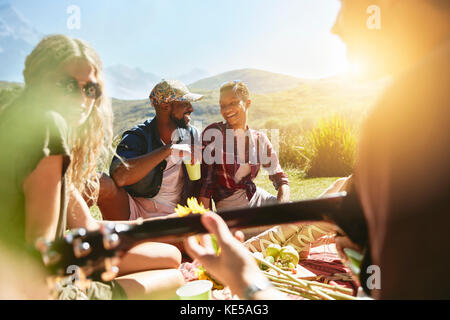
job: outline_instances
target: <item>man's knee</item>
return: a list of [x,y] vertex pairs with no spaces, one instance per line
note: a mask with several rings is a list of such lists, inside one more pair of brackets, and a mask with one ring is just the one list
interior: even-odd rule
[[102,213],[103,219],[108,220],[128,220],[130,215],[130,210],[128,193],[124,189],[117,187],[117,186],[112,178],[105,174],[100,177],[100,188],[97,203]]
[[257,188],[256,192],[252,198],[249,203],[250,207],[259,207],[278,203],[277,198],[277,197],[271,194],[264,189],[257,187]]
[[103,173],[101,177],[100,178],[100,185],[99,198],[108,199],[116,197],[119,193],[124,191],[123,189],[119,188],[111,177],[104,173]]

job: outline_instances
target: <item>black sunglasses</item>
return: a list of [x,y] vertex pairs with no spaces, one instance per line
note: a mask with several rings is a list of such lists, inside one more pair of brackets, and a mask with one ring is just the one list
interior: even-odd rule
[[[96,100],[102,96],[102,91],[100,85],[97,83],[91,82],[87,82],[81,89],[81,91],[85,94],[87,98]],[[76,79],[69,77],[68,79],[62,80],[57,83],[57,86],[62,89],[65,93],[69,95],[78,93],[79,91],[79,87],[78,82]]]

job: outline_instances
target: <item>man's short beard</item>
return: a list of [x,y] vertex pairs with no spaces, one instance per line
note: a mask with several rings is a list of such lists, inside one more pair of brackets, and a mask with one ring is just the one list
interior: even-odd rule
[[175,123],[178,128],[182,128],[187,129],[189,125],[190,124],[186,122],[184,118],[184,113],[182,119],[179,119],[175,118],[171,113],[170,115],[170,119]]

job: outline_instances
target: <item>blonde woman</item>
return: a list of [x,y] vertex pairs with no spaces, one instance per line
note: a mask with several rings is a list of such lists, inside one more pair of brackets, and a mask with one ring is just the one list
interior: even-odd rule
[[[102,223],[92,217],[83,196],[88,196],[95,200],[99,186],[97,172],[100,160],[104,160],[111,143],[112,114],[110,104],[103,91],[103,74],[101,61],[97,53],[85,42],[62,35],[53,35],[43,39],[26,59],[24,73],[25,87],[22,95],[0,115],[0,175],[0,238],[11,246],[18,248],[32,245],[39,239],[51,240],[62,236],[66,229],[83,227],[89,230],[99,229]],[[119,264],[119,277],[113,282],[95,284],[100,286],[84,293],[91,298],[109,299],[122,298],[170,298],[176,288],[183,284],[182,274],[177,270],[181,260],[181,253],[173,246],[157,243],[147,243],[134,247]],[[63,292],[62,296],[69,299],[72,295]],[[94,292],[104,292],[97,297]]]

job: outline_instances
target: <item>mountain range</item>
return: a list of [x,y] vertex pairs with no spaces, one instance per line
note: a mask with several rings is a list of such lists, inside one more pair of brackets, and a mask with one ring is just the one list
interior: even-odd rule
[[216,90],[224,83],[231,80],[240,80],[247,84],[251,92],[260,94],[271,93],[290,89],[299,85],[303,80],[291,76],[255,69],[241,69],[227,72],[211,77],[205,78],[190,84],[189,87],[193,89]]
[[[10,1],[0,0],[0,80],[12,82],[23,82],[22,72],[24,67],[25,60],[27,56],[42,38],[44,34],[40,32],[12,5]],[[143,99],[147,97],[152,87],[164,77],[140,69],[119,64],[110,66],[105,69],[105,76],[109,94],[113,97],[126,100]],[[198,68],[193,68],[190,71],[176,75],[174,77],[188,84],[204,78],[210,75],[208,71]]]
[[[337,77],[320,80],[308,80],[262,70],[252,69],[234,70],[211,76],[208,71],[195,67],[191,71],[174,76],[188,85],[191,91],[203,94],[205,98],[194,105],[193,121],[201,121],[205,124],[221,120],[218,89],[222,83],[232,80],[242,80],[247,84],[251,92],[252,105],[249,113],[250,125],[254,127],[281,127],[305,128],[310,127],[316,119],[334,113],[342,113],[348,118],[358,121],[369,109],[378,93],[384,86],[384,82],[352,80],[346,81]],[[150,105],[147,98],[154,85],[162,79],[160,75],[138,68],[118,64],[105,68],[106,83],[109,96],[113,97],[114,123],[114,132],[118,134],[138,123],[154,115],[154,110]],[[0,81],[0,89],[15,87],[23,83],[22,71],[25,59],[43,35],[30,24],[8,1],[0,0]]]
[[[345,117],[353,126],[358,127],[390,79],[367,80],[361,79],[346,79],[335,77],[330,79],[304,81],[292,88],[269,93],[260,93],[253,91],[250,96],[252,102],[249,111],[249,125],[254,128],[304,130],[312,128],[318,119],[325,118],[335,114]],[[135,125],[155,115],[154,109],[150,104],[148,99],[136,100],[132,101],[113,99],[114,123],[114,132],[118,135]],[[193,104],[194,110],[192,117],[193,124],[200,128],[204,128],[211,123],[223,120],[220,112],[219,97],[220,93],[217,88],[213,90],[191,88],[192,92],[203,94],[205,98]],[[266,82],[270,84],[272,73],[267,72]],[[257,78],[263,83],[263,79]],[[228,74],[233,75],[234,71]]]
[[[212,75],[206,70],[194,67],[190,71],[170,76],[155,73],[135,67],[120,64],[105,67],[106,88],[109,96],[122,100],[135,100],[146,99],[154,85],[163,78],[169,78],[181,80],[192,89],[209,91],[216,90],[226,81],[238,79],[243,81],[248,85],[251,92],[259,94],[267,94],[291,89],[308,81],[294,77],[255,69],[243,69],[230,71],[216,75]],[[26,57],[44,35],[40,32],[7,0],[0,0],[0,80],[15,82],[23,82],[22,73]]]
[[122,64],[105,67],[105,76],[109,94],[116,99],[129,100],[143,99],[149,96],[150,92],[155,85],[164,78],[170,78],[177,79],[186,84],[199,80],[209,75],[207,71],[199,68],[195,68],[186,73],[171,77],[165,77],[137,68],[130,67]]
[[[243,81],[248,85],[250,92],[261,94],[277,92],[293,88],[306,81],[294,77],[266,71],[254,69],[243,69],[230,71],[213,76],[202,78],[200,77],[208,73],[203,70],[197,68],[186,74],[174,77],[187,85],[192,90],[208,90],[206,91],[218,90],[224,82],[238,79]],[[133,68],[122,65],[116,65],[105,69],[106,82],[108,87],[108,91],[113,98],[124,100],[137,100],[147,98],[152,89],[163,77],[144,71],[139,68]]]
[[[317,120],[335,114],[339,114],[346,118],[353,124],[358,125],[370,109],[380,93],[388,83],[388,79],[373,80],[345,79],[336,77],[322,80],[311,80],[303,82],[293,88],[270,93],[262,93],[252,92],[250,97],[252,101],[249,112],[249,125],[254,128],[302,130],[312,128]],[[148,99],[126,100],[112,98],[112,104],[114,115],[114,135],[120,135],[126,130],[143,121],[154,116],[155,112]],[[219,90],[197,89],[193,87],[191,91],[205,95],[203,99],[193,104],[195,110],[192,116],[193,124],[200,129],[213,122],[222,121],[219,102]],[[20,88],[21,84],[9,82],[0,81],[0,93],[2,89]],[[267,72],[266,82],[271,83],[271,73]],[[0,110],[2,107],[2,100],[0,95]],[[6,94],[5,98],[9,98],[10,94]],[[228,74],[233,76],[234,72]]]
[[160,80],[159,76],[144,71],[139,68],[133,68],[123,65],[117,65],[106,68],[105,69],[106,84],[109,95],[115,98],[129,100],[138,99],[142,99],[148,96],[151,88]]

